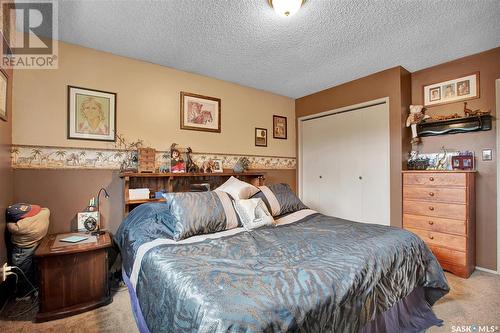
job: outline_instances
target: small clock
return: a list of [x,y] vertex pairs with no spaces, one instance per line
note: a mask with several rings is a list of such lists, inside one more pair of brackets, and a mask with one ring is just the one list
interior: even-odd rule
[[89,231],[95,231],[97,228],[99,220],[99,212],[95,211],[91,211],[93,212],[82,212],[78,213],[78,231],[84,231],[82,232]]

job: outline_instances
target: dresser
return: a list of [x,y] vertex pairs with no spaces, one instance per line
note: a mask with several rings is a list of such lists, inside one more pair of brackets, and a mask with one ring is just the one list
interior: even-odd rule
[[469,171],[403,171],[403,227],[419,236],[430,248],[444,269],[464,278],[469,278],[475,267],[475,172]]

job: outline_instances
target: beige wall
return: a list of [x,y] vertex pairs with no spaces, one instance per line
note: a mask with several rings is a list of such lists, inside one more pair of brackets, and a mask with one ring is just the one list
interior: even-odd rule
[[[60,42],[59,47],[59,70],[17,70],[13,98],[14,117],[13,122],[13,144],[109,148],[113,147],[112,143],[108,143],[67,139],[67,85],[72,85],[117,93],[117,132],[124,135],[128,140],[143,139],[146,145],[151,146],[159,150],[166,150],[173,141],[183,146],[192,146],[193,151],[295,157],[295,145],[294,100],[289,98],[206,77]],[[180,130],[179,118],[180,91],[185,91],[220,98],[222,102],[222,134],[215,133]],[[272,140],[272,114],[282,115],[288,117],[288,140]],[[268,147],[255,147],[254,142],[254,127],[268,128]]]

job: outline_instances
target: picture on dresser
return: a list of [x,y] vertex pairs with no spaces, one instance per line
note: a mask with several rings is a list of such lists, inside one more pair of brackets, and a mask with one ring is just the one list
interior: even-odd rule
[[221,99],[217,98],[184,92],[180,92],[180,111],[181,129],[214,132],[221,133]]
[[110,141],[114,142],[116,139],[116,93],[102,91],[72,86],[68,86],[68,120],[67,139]]
[[480,94],[479,84],[480,84],[479,72],[478,72],[467,75],[446,81],[429,84],[423,86],[423,106],[428,107],[472,99],[479,98]]

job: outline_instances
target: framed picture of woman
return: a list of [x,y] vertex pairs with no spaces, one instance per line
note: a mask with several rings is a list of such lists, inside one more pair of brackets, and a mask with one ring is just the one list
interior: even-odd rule
[[72,86],[68,86],[68,139],[92,140],[103,141],[116,141],[116,93],[90,89]]

